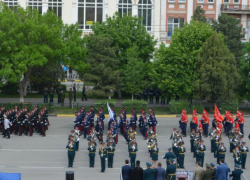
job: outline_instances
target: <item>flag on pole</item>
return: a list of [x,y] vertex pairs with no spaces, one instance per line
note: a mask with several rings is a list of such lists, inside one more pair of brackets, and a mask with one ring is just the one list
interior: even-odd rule
[[217,121],[221,121],[222,123],[223,119],[222,115],[221,115],[219,110],[216,105],[215,103],[214,116],[214,117]]
[[110,118],[110,119],[114,119],[114,113],[111,109],[108,102],[107,101],[107,106]]

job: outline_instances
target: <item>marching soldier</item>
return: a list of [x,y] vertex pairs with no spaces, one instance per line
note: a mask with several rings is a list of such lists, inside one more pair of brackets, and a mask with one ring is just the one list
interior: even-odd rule
[[106,162],[105,161],[107,158],[107,151],[105,147],[104,148],[105,143],[102,143],[102,145],[99,149],[99,153],[101,161],[101,172],[105,172]]
[[151,149],[151,155],[153,163],[153,165],[155,168],[158,160],[159,147],[158,149],[157,144],[154,144],[154,148]]
[[206,146],[202,143],[205,141],[201,140],[200,143],[200,147],[199,145],[197,152],[198,150],[198,161],[202,162],[201,163],[201,167],[203,167],[204,159],[206,148]]
[[233,173],[228,176],[233,177],[232,180],[240,180],[241,178],[241,174],[244,172],[240,169],[240,165],[238,164],[235,165],[235,170],[234,170],[231,172]]
[[178,161],[179,168],[184,168],[184,160],[185,154],[184,154],[186,151],[185,147],[183,147],[184,142],[183,144],[183,142],[179,143],[182,145],[178,148],[178,155],[179,163]]
[[215,152],[214,151],[214,147],[216,132],[215,134],[216,130],[213,126],[212,128],[212,131],[213,132],[209,133],[211,144],[211,153]]
[[219,145],[218,145],[221,138],[220,137],[220,131],[218,131],[217,130],[216,135],[214,139],[215,140],[214,143],[214,149],[213,147],[214,153],[214,158],[218,157],[217,156],[217,152]]
[[196,158],[196,164],[198,161],[197,149],[200,142],[200,139],[199,132],[196,132],[195,138],[194,141],[194,145],[193,149],[194,147],[193,151],[194,149],[193,154],[193,158]]
[[88,147],[89,153],[89,167],[92,168],[90,167],[94,168],[95,159],[96,147],[97,146],[95,146],[93,141],[91,141],[91,145]]
[[217,158],[217,164],[219,164],[220,159],[223,159],[225,162],[225,159],[226,147],[224,147],[224,143],[222,142],[221,141],[219,148],[218,146],[218,150],[216,151],[218,151]]
[[79,131],[77,126],[75,126],[75,130],[74,135],[76,139],[75,146],[75,150],[78,151],[79,147],[79,142],[81,134],[80,129]]
[[136,144],[136,142],[133,142],[133,144],[129,149],[130,158],[131,166],[134,168],[135,167],[136,153],[138,150]]
[[70,139],[68,145],[65,147],[68,148],[68,167],[73,167],[73,165],[75,154],[75,145],[73,139]]
[[247,157],[247,152],[249,152],[249,150],[247,146],[246,147],[246,142],[243,142],[240,150],[241,152],[241,161],[242,169],[246,169],[245,166],[246,161]]
[[168,151],[170,151],[164,154],[166,155],[161,157],[164,159],[166,159],[166,168],[169,164],[170,166],[170,158],[175,159],[175,156],[173,152],[172,153],[172,148],[168,148]]
[[166,172],[165,176],[167,180],[175,180],[176,178],[176,173],[177,165],[175,164],[173,159],[171,157],[170,160],[170,165],[167,166]]
[[192,132],[190,134],[190,142],[191,148],[191,152],[194,152],[194,145],[195,133],[195,129],[192,129]]
[[108,158],[108,168],[113,168],[113,160],[115,148],[113,146],[113,142],[111,142],[113,141],[109,142],[109,147],[107,148]]
[[238,164],[240,165],[241,163],[241,153],[238,146],[235,147],[237,148],[233,150],[233,154],[235,165]]
[[197,111],[198,110],[194,109],[192,115],[192,119],[190,123],[190,129],[193,130],[194,128],[195,132],[197,131],[198,121],[197,115]]

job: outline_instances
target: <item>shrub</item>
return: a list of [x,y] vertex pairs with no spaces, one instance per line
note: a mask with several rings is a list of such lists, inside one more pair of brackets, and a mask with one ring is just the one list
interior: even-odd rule
[[104,100],[100,101],[96,101],[94,104],[94,110],[97,111],[98,111],[101,106],[103,107],[104,114],[105,112],[107,115],[108,111],[107,106],[107,101],[109,104],[110,108],[111,108],[115,107],[116,103],[116,101],[114,100]]
[[146,108],[147,106],[147,101],[138,101],[126,100],[128,101],[123,101],[122,103],[122,107],[123,105],[126,109],[128,111],[132,110],[133,107],[136,108],[137,112],[142,108]]
[[6,104],[2,104],[7,110],[12,109],[16,106],[18,106],[18,109],[21,109],[25,107],[26,105],[28,109],[28,110],[32,110],[33,108],[32,104],[30,103],[8,103]]
[[[195,103],[194,103],[192,104],[191,105],[191,110],[196,109],[198,114],[202,114],[204,109],[204,105]],[[193,112],[189,112],[190,114]],[[188,108],[187,110],[189,110]]]
[[233,103],[228,103],[224,104],[224,103],[220,105],[219,109],[221,114],[224,114],[226,110],[228,110],[232,113],[234,114],[238,112],[237,111],[239,107],[239,103],[237,102],[231,102]]
[[170,101],[169,106],[170,112],[176,114],[181,114],[182,110],[185,109],[187,110],[187,114],[188,113],[192,113],[192,112],[188,112],[189,111],[190,111],[190,104],[189,102],[179,101]]

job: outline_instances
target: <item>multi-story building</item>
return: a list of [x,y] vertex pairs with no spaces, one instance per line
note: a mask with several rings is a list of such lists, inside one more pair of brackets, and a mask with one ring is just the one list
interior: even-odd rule
[[120,16],[131,13],[135,16],[142,17],[143,19],[143,23],[150,34],[155,36],[159,43],[163,42],[167,44],[171,43],[171,37],[174,32],[174,29],[179,27],[182,22],[188,22],[191,20],[194,11],[197,6],[201,6],[206,12],[206,16],[209,22],[212,22],[212,19],[217,19],[221,13],[226,13],[240,19],[240,23],[242,24],[246,42],[250,36],[250,0],[1,0],[10,7],[20,5],[24,8],[29,7],[38,9],[41,14],[49,10],[53,10],[57,15],[63,19],[64,23],[69,24],[78,22],[79,26],[79,29],[83,31],[83,35],[88,34],[91,30],[92,23],[96,21],[101,22],[105,21],[107,15],[112,16],[115,12],[119,12]]

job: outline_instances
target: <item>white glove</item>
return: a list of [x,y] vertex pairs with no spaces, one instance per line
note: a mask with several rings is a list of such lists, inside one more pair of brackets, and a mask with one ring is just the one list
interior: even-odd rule
[[107,158],[104,159],[107,160]]
[[210,134],[213,136],[213,133]]
[[238,161],[238,158],[235,159]]
[[164,156],[161,157],[164,159]]

